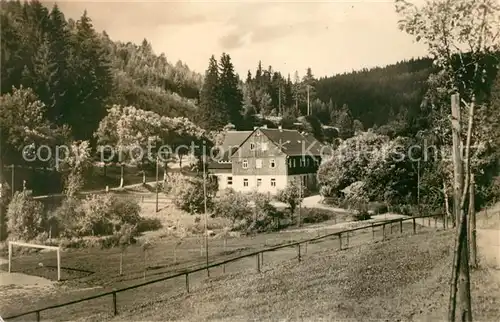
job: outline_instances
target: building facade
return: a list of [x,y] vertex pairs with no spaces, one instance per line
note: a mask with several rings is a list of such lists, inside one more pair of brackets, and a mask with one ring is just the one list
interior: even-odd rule
[[295,130],[273,129],[264,128],[255,129],[242,135],[242,132],[232,131],[227,133],[225,141],[220,148],[221,156],[219,160],[211,162],[209,166],[209,171],[218,178],[219,190],[230,188],[240,192],[256,192],[275,194],[294,182],[300,182],[309,189],[313,191],[317,189],[316,175],[321,159],[323,145],[312,137],[301,133]]

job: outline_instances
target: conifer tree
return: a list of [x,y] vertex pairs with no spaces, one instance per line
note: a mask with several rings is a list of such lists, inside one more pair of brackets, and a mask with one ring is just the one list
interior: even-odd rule
[[234,71],[234,67],[228,54],[223,53],[220,62],[220,71],[219,84],[223,107],[226,111],[230,122],[237,128],[241,127],[242,123],[243,95],[239,87],[239,79]]
[[229,117],[223,105],[219,83],[219,70],[217,61],[213,55],[212,56],[209,61],[209,65],[205,75],[204,83],[200,93],[200,106],[198,116],[198,122],[200,126],[206,130],[218,130],[223,128],[228,123]]

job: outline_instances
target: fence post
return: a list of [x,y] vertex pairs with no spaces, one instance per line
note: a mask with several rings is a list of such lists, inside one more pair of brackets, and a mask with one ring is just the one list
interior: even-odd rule
[[372,222],[371,226],[372,230],[372,240],[376,239],[375,238],[375,234],[374,225]]
[[339,233],[339,245],[341,251],[342,249],[342,233]]
[[190,274],[186,273],[185,276],[185,278],[186,290],[188,294],[190,292],[189,287],[189,279],[188,275]]
[[416,234],[416,222],[414,217],[413,220],[413,234]]
[[447,215],[444,215],[443,218],[443,230],[447,229],[446,228],[446,221],[445,216]]
[[225,274],[225,264],[222,265],[223,274]]
[[260,272],[260,253],[257,253],[257,272],[261,273]]
[[112,294],[113,298],[113,302],[114,316],[118,315],[117,308],[117,303],[116,292],[113,292]]
[[349,246],[349,231],[345,234],[347,234],[346,243],[346,248],[350,247]]
[[383,225],[383,240],[385,240],[385,222]]
[[308,242],[306,242],[305,245],[305,254],[307,254]]
[[39,322],[41,320],[40,317],[40,311],[36,311],[36,321]]
[[393,221],[391,221],[390,224],[391,230],[390,228],[390,233],[392,236],[393,230]]
[[261,254],[261,266],[263,266],[264,262],[264,252],[259,253]]
[[400,234],[404,233],[403,232],[403,219],[401,219],[400,222]]
[[298,247],[298,261],[301,262],[301,247],[299,242]]
[[434,216],[435,229],[436,227],[437,229],[437,216]]

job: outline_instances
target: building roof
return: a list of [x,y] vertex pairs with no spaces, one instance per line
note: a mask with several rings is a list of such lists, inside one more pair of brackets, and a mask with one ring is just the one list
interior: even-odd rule
[[209,168],[214,169],[226,169],[231,168],[230,158],[239,148],[255,131],[259,130],[273,142],[281,148],[282,152],[288,156],[300,156],[310,154],[314,156],[319,156],[327,152],[324,145],[317,140],[310,134],[305,133],[303,134],[296,130],[284,129],[270,129],[261,127],[252,131],[227,131],[223,144],[219,146],[220,150],[223,154],[216,159],[209,163]]
[[278,129],[260,129],[262,133],[268,137],[269,139],[280,147],[283,153],[289,156],[300,156],[310,154],[316,156],[320,156],[322,153],[322,148],[324,145],[318,141],[310,134],[303,134],[296,130]]

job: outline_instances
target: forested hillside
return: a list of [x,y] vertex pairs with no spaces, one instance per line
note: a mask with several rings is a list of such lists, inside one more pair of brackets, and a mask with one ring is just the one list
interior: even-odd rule
[[106,113],[106,105],[111,104],[132,105],[168,116],[192,116],[201,83],[202,77],[190,71],[184,63],[178,62],[174,65],[168,62],[165,55],[155,55],[149,43],[145,40],[139,45],[112,41],[106,33],[98,33],[93,27],[91,18],[84,12],[78,21],[67,20],[57,6],[49,9],[39,2],[2,1],[1,26],[1,46],[2,50],[1,73],[1,94],[11,92],[13,87],[30,87],[47,107],[45,116],[47,120],[57,125],[65,124],[69,126],[75,139],[89,139]]

